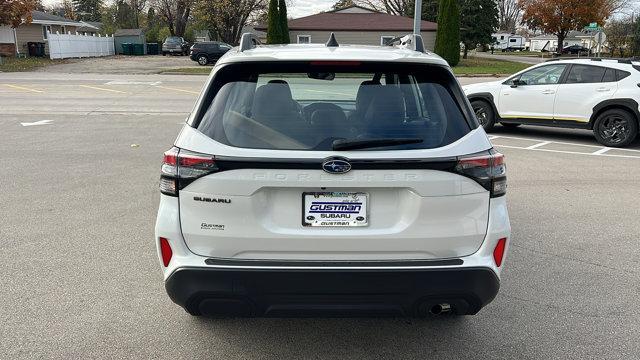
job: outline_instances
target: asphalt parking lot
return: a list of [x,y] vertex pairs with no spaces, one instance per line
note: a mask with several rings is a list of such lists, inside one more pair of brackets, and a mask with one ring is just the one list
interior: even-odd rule
[[523,127],[511,130],[498,127],[491,135],[497,148],[506,155],[509,172],[509,205],[513,234],[500,294],[493,302],[474,317],[421,319],[193,319],[165,295],[153,239],[153,229],[159,196],[158,179],[162,152],[170,147],[203,84],[205,76],[165,76],[78,75],[31,73],[0,74],[0,202],[0,261],[3,271],[0,281],[0,359],[33,358],[332,359],[640,359],[638,298],[640,294],[640,254],[638,218],[640,211],[640,142],[624,150],[602,148],[587,131]]

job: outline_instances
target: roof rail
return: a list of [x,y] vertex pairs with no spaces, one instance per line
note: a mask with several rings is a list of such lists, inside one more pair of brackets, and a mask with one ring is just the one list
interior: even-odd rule
[[636,61],[635,58],[609,58],[587,57],[557,57],[545,61],[545,62],[549,62],[565,60],[587,60],[600,62],[604,60],[606,60],[617,61],[618,63],[627,64],[632,64],[632,61]]
[[242,35],[239,47],[239,51],[242,52],[252,49],[256,47],[256,45],[260,45],[261,43],[258,37],[253,34],[248,32]]
[[385,45],[390,46],[397,46],[401,48],[405,48],[420,52],[425,53],[424,43],[421,35],[413,34],[409,34],[404,36],[391,39],[386,41]]

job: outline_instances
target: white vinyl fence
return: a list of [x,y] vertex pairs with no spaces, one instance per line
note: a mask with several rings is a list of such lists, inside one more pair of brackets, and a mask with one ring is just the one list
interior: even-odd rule
[[90,57],[97,57],[114,55],[114,40],[113,36],[100,36],[73,34],[60,34],[57,32],[54,34],[48,33],[49,54],[51,59],[75,58]]

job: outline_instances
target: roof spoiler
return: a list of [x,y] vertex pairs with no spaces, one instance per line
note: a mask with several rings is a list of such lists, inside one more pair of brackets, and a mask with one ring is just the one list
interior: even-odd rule
[[386,41],[384,45],[391,46],[396,46],[400,48],[405,48],[424,53],[426,52],[424,46],[423,40],[421,35],[417,34],[409,34],[404,36],[391,39]]
[[239,51],[242,52],[255,48],[257,45],[261,45],[261,43],[258,37],[252,33],[244,33],[241,38],[241,39],[239,47]]

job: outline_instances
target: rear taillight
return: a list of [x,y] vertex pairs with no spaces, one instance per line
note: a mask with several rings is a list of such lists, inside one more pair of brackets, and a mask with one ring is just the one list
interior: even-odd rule
[[490,151],[459,158],[456,167],[456,172],[462,175],[473,179],[489,191],[492,197],[498,197],[506,194],[507,185],[506,178],[506,166],[504,160],[504,155],[493,150]]
[[214,156],[210,155],[197,153],[174,147],[164,153],[163,162],[161,169],[160,190],[163,194],[174,196],[178,196],[179,190],[182,189],[190,183],[199,178],[217,171],[218,169],[215,162]]

